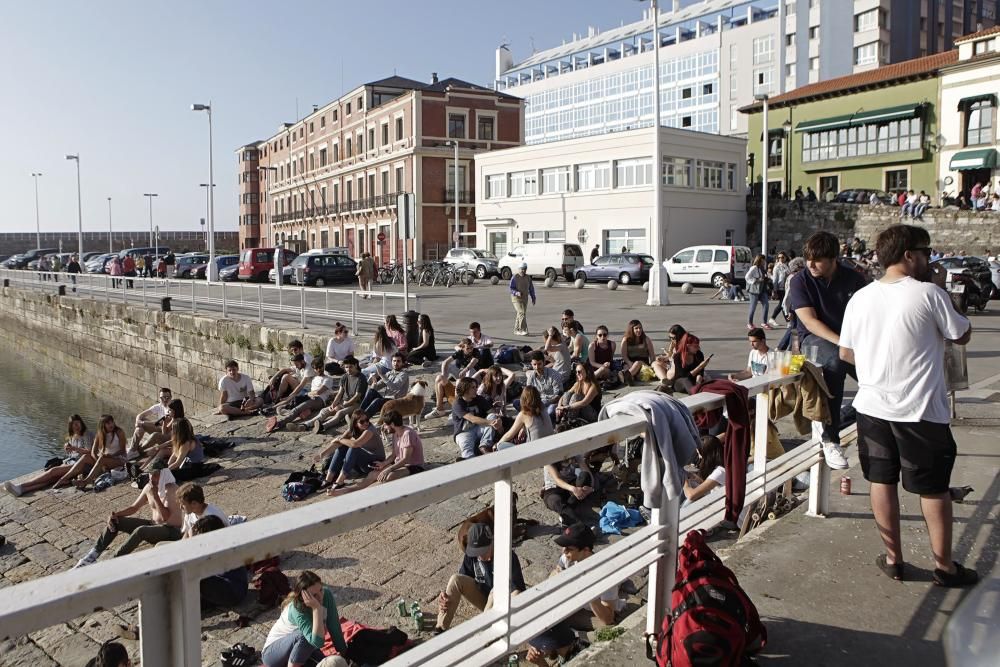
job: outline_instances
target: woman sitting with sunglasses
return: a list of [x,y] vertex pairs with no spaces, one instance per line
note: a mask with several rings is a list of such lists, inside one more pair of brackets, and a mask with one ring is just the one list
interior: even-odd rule
[[622,367],[621,359],[615,359],[616,343],[610,339],[608,328],[604,325],[600,325],[596,330],[595,337],[588,347],[588,364],[592,369],[597,380],[604,381],[618,373]]
[[592,368],[588,364],[578,363],[574,369],[576,381],[569,390],[563,394],[556,409],[556,422],[573,419],[579,419],[589,423],[597,421],[601,403],[601,390]]
[[687,332],[681,325],[675,324],[668,329],[668,337],[669,339],[667,347],[663,349],[663,354],[657,356],[652,366],[658,378],[662,382],[668,377],[673,359],[678,350],[677,346],[679,341]]
[[342,487],[349,478],[365,477],[376,463],[386,459],[384,444],[377,428],[372,424],[369,416],[360,408],[352,413],[349,426],[341,436],[334,438],[326,448],[313,458],[318,464],[332,453],[324,485],[336,489]]

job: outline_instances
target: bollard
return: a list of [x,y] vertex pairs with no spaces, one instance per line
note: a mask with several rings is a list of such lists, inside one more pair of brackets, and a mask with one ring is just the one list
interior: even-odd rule
[[58,296],[65,296],[66,294],[66,287],[63,283],[58,286]]
[[171,312],[171,296],[165,296],[160,299],[160,306],[161,312]]
[[4,278],[3,281],[3,287],[6,288],[10,287],[10,279],[8,278]]
[[406,334],[409,349],[412,349],[418,345],[420,341],[419,336],[419,330],[418,323],[419,313],[415,311],[412,310],[402,313],[403,320],[401,324]]

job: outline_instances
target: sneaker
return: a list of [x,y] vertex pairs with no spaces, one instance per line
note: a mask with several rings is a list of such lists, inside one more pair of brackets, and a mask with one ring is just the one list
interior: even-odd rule
[[423,417],[426,419],[432,419],[442,417],[446,414],[444,412],[434,408],[428,413]]
[[843,470],[849,467],[848,462],[842,448],[839,444],[828,442],[824,442],[822,445],[824,457],[829,468],[836,470]]
[[10,481],[6,481],[3,485],[5,490],[10,494],[15,497],[20,497],[23,492],[21,485],[14,483]]
[[95,548],[91,548],[86,555],[79,560],[73,568],[74,569],[86,566],[92,564],[98,560],[100,554]]
[[323,423],[321,419],[317,419],[313,423],[311,427],[312,433],[317,435],[322,433],[323,429]]

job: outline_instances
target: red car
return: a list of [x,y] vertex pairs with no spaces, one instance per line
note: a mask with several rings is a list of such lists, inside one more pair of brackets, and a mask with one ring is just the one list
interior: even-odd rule
[[[269,272],[274,266],[274,255],[277,248],[272,247],[268,248],[253,248],[244,250],[241,254],[237,274],[239,280],[262,282],[267,282]],[[282,248],[283,266],[287,266],[298,254]]]

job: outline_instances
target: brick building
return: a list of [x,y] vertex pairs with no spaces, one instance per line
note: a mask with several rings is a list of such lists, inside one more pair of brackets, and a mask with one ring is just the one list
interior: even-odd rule
[[[520,145],[523,138],[523,100],[454,78],[439,80],[435,74],[429,84],[396,76],[364,84],[294,123],[282,125],[273,137],[241,147],[238,152],[241,248],[280,244],[298,249],[345,246],[355,258],[368,249],[381,264],[401,258],[402,246],[395,227],[397,194],[405,192],[416,193],[415,234],[407,255],[418,260],[440,258],[453,244],[454,200],[458,189],[460,245],[472,244],[475,231],[475,190],[473,160],[475,153]],[[459,166],[455,174],[453,141],[459,144]]]

